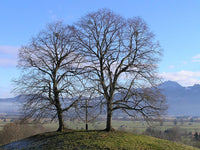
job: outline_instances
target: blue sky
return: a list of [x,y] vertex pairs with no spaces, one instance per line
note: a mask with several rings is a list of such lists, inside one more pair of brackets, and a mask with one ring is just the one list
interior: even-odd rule
[[108,8],[112,10],[116,13],[126,18],[137,16],[139,16],[144,19],[155,34],[163,50],[162,60],[159,64],[159,74],[166,80],[171,80],[179,82],[182,86],[190,86],[194,84],[200,84],[200,4],[200,0],[72,0],[19,0],[15,1],[11,0],[0,0],[0,21],[1,19],[0,28],[0,98],[14,96],[10,92],[13,86],[11,80],[16,77],[20,76],[20,72],[16,69],[17,61],[17,51],[22,45],[26,45],[34,35],[35,35],[46,26],[46,24],[56,20],[62,20],[67,24],[71,24],[77,21],[83,16],[92,11],[96,11],[101,8]]

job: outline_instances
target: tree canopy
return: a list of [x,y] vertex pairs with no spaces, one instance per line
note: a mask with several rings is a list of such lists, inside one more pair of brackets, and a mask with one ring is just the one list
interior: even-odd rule
[[112,115],[115,110],[120,109],[129,115],[134,116],[138,114],[146,119],[161,115],[165,107],[165,99],[156,87],[160,80],[156,74],[157,64],[161,55],[161,49],[158,43],[154,38],[154,34],[150,31],[144,20],[138,17],[125,19],[109,10],[103,9],[93,13],[90,13],[79,20],[75,27],[74,32],[78,43],[80,47],[79,49],[80,53],[86,61],[84,65],[84,70],[87,70],[88,86],[92,86],[99,94],[104,96],[107,109],[107,119],[106,130],[110,131],[112,127],[111,125]]
[[79,83],[78,78],[79,73],[78,69],[80,64],[80,58],[78,53],[76,53],[76,46],[73,41],[72,33],[70,27],[66,26],[61,22],[54,22],[56,23],[49,24],[46,29],[40,32],[36,37],[32,38],[31,42],[25,46],[21,47],[19,51],[19,62],[18,66],[23,70],[23,74],[20,79],[15,81],[17,85],[16,91],[18,91],[21,95],[25,95],[24,98],[26,99],[24,107],[24,111],[27,117],[36,117],[34,118],[50,117],[51,115],[52,119],[58,117],[59,122],[59,126],[58,131],[62,131],[64,128],[63,116],[63,112],[66,111],[76,103],[77,99],[74,99],[74,95],[76,94],[76,90]]

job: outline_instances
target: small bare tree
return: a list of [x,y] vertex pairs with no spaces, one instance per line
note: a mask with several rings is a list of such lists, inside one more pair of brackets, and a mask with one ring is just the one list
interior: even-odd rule
[[19,51],[19,61],[18,65],[21,70],[22,68],[22,77],[15,81],[16,85],[15,91],[21,94],[25,100],[23,109],[25,113],[26,117],[42,118],[43,117],[52,117],[52,119],[58,118],[59,123],[59,127],[57,131],[63,131],[64,127],[63,112],[68,111],[76,103],[78,99],[74,98],[78,85],[78,76],[79,72],[78,70],[80,62],[80,58],[78,53],[75,52],[76,48],[73,39],[72,33],[70,27],[66,26],[61,22],[55,22],[47,26],[46,30],[41,31],[35,38],[32,38],[31,42],[26,46],[21,47]]
[[115,14],[111,10],[103,9],[96,12],[90,13],[82,18],[80,20],[74,27],[74,31],[78,45],[79,45],[80,53],[85,58],[84,69],[87,73],[86,77],[88,80],[87,86],[94,87],[99,94],[99,96],[103,95],[107,109],[107,114],[106,131],[110,131],[112,128],[111,124],[112,118],[113,111],[120,109],[133,117],[137,115],[142,116],[147,120],[160,115],[165,111],[165,99],[156,87],[160,80],[157,76],[156,72],[157,66],[161,52],[159,45],[154,39],[154,34],[150,32],[145,22],[139,17],[129,19],[125,19],[120,16]]

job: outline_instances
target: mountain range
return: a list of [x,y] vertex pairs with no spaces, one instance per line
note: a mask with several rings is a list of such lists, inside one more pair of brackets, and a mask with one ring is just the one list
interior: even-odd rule
[[184,87],[182,86],[176,82],[172,81],[167,81],[162,84],[159,87],[164,95],[165,95],[168,106],[168,115],[179,116],[184,116],[182,115],[189,116],[200,116],[200,85],[198,84],[192,85],[194,86]]
[[[178,82],[171,81],[167,81],[159,85],[159,87],[162,93],[165,95],[167,104],[168,104],[168,110],[167,114],[170,116],[200,116],[200,85],[197,84],[189,87],[184,87],[177,83]],[[4,113],[13,114],[20,113],[20,109],[21,101],[19,96],[12,98],[6,98],[0,99],[0,113]]]

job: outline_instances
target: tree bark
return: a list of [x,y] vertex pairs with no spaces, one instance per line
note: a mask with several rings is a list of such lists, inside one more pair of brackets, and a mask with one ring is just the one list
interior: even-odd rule
[[61,132],[64,131],[65,126],[64,125],[63,114],[61,110],[57,110],[58,115],[59,127],[57,130],[57,132]]
[[56,105],[58,119],[59,123],[59,129],[58,127],[57,132],[62,132],[64,130],[64,126],[63,113],[62,108],[60,102],[59,95],[57,87],[57,82],[54,82],[54,96],[56,104],[55,107]]
[[63,113],[59,99],[59,97],[56,97],[58,98],[54,101],[56,101],[56,105],[57,113],[59,124],[59,129],[58,127],[57,132],[62,132],[63,131],[65,127],[64,126]]
[[110,132],[112,129],[112,106],[110,100],[107,104],[107,116],[106,127],[105,131]]

